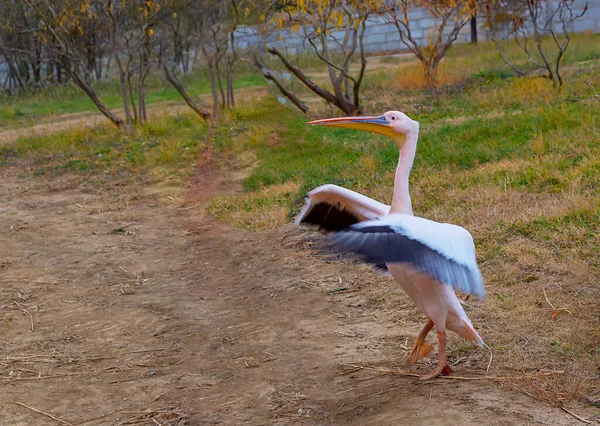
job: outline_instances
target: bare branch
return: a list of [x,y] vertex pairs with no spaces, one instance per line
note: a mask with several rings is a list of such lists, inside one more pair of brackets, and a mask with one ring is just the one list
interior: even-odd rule
[[[511,36],[521,50],[527,55],[527,61],[537,69],[544,70],[546,78],[550,79],[556,88],[562,87],[563,79],[559,69],[570,40],[570,31],[574,22],[585,14],[587,10],[587,2],[579,13],[574,13],[573,8],[574,0],[564,0],[557,2],[548,0],[524,1],[526,13],[522,16],[519,9],[514,8],[522,3],[506,0],[499,2],[500,7],[508,10],[515,9],[516,15],[510,23],[512,28],[506,32],[505,39]],[[495,14],[499,12],[498,8],[494,9],[491,5],[492,1],[487,1],[485,9],[488,23],[492,30],[492,39],[497,46],[503,61],[520,76],[526,76],[525,72],[505,57],[502,44],[495,36],[496,28]],[[528,46],[529,36],[527,32],[527,28],[531,29],[533,33],[531,37],[535,46],[535,55],[540,57],[541,62],[535,59]],[[553,56],[543,41],[548,38],[552,40],[557,53]],[[558,19],[562,35],[555,29],[555,23]]]
[[267,50],[270,53],[278,57],[287,69],[291,72],[307,87],[320,97],[337,106],[338,102],[336,98],[333,94],[317,85],[304,74],[300,69],[289,62],[288,60],[278,49],[269,47]]
[[260,60],[256,54],[253,59],[255,65],[261,72],[266,79],[271,81],[278,87],[279,91],[299,109],[304,113],[308,113],[309,109],[295,94],[284,86],[281,82]]

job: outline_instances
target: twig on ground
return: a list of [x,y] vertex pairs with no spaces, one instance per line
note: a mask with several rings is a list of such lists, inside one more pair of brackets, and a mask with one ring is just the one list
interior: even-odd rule
[[[451,376],[453,375],[445,376],[443,375],[438,377],[439,379],[454,380],[477,381],[481,380],[498,381],[504,381],[513,380],[521,378],[554,375],[564,374],[564,371],[550,371],[546,372],[543,372],[518,375],[519,376]],[[401,370],[396,370],[377,368],[341,363],[337,363],[340,365],[352,368],[369,370],[389,374],[411,377],[419,377],[422,375],[419,374]]]
[[31,325],[31,331],[34,331],[34,322],[32,314],[19,303],[17,301],[13,301],[17,307],[25,313],[30,317]]
[[530,337],[525,343],[524,345],[523,343],[522,349],[524,349],[529,343],[535,339],[535,337]]
[[240,397],[239,399],[233,400],[217,405],[216,407],[220,407],[234,403],[242,399]]
[[491,347],[484,343],[484,346],[487,347],[490,353],[490,358],[486,369],[486,373],[488,373],[491,365],[492,363],[493,357],[493,353]]
[[140,350],[125,352],[122,354],[129,354],[146,353],[153,352],[166,351],[172,348],[168,347],[166,348],[159,348],[144,350]]
[[108,331],[117,327],[118,326],[114,325],[113,326],[106,328],[103,329],[98,331],[92,332],[91,335],[93,335],[98,334],[103,332]]
[[57,378],[67,377],[81,375],[85,375],[94,374],[94,372],[81,372],[79,373],[74,373],[54,375],[45,376],[25,377],[20,378],[8,377],[0,377],[0,379],[5,380],[19,381],[28,380],[37,380]]
[[70,425],[72,426],[72,423],[67,422],[56,417],[50,414],[24,404],[19,402],[15,402],[15,404],[21,406],[38,413],[46,416],[62,424],[66,425]]
[[546,292],[545,288],[542,288],[544,296],[547,302],[552,309],[556,310],[556,309],[549,299],[546,293]]
[[[362,390],[370,387],[386,385],[394,382],[396,379],[392,378],[391,380],[383,382],[384,383],[375,382],[377,383],[371,383],[364,386],[358,386],[354,388],[346,389],[342,391],[337,392],[336,395],[339,395],[351,392]],[[371,380],[375,378],[379,376],[374,376],[366,380]],[[357,371],[358,369],[354,370],[350,370],[353,371]]]
[[561,409],[567,413],[571,415],[584,423],[588,424],[592,424],[592,422],[583,418],[576,414],[566,408],[562,406],[560,406]]
[[[131,405],[131,406],[118,409],[93,418],[82,421],[82,422],[78,424],[81,425],[105,418],[111,415],[118,413],[123,412],[133,407],[133,405]],[[134,405],[148,405],[154,402],[164,395],[166,393],[161,393],[150,401],[149,402],[141,403],[137,403]]]
[[261,329],[260,329],[249,333],[241,336],[242,337],[246,337],[252,335],[268,330],[268,327],[266,327]]
[[431,401],[432,398],[433,388],[430,392],[429,398],[427,402],[424,407],[420,410],[419,414],[423,413],[423,411],[427,408]]
[[387,389],[371,394],[364,396],[367,397],[377,397],[389,392],[391,392],[405,388],[405,386],[398,386],[396,387],[395,387]]

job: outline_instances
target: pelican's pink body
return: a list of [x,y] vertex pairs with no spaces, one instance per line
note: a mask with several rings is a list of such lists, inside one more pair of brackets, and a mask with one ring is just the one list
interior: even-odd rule
[[462,337],[475,342],[479,345],[483,345],[483,341],[472,325],[454,291],[449,285],[435,281],[415,271],[406,265],[388,264],[388,269],[392,276],[415,303],[419,309],[433,321],[438,331],[452,330]]

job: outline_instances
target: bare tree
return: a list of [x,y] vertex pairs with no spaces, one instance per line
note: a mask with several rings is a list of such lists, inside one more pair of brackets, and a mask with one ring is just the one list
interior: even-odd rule
[[[28,18],[33,18],[34,22],[28,24],[27,28],[22,31],[41,43],[42,49],[39,48],[40,44],[32,43],[27,46],[7,46],[2,40],[1,51],[7,51],[20,57],[29,59],[30,61],[51,63],[58,69],[64,70],[75,84],[88,96],[102,114],[118,127],[124,126],[124,121],[110,110],[90,84],[85,72],[85,58],[82,54],[83,36],[86,30],[83,24],[87,19],[94,19],[94,15],[90,1],[72,0],[53,1],[49,0],[22,0],[21,6],[25,8],[24,13]],[[13,12],[19,12],[15,8]]]
[[[544,71],[544,76],[552,81],[555,88],[561,88],[563,84],[563,78],[560,72],[560,67],[566,50],[570,42],[570,35],[574,22],[583,16],[589,7],[587,3],[579,12],[574,9],[575,0],[563,0],[559,1],[543,0],[489,0],[484,3],[488,24],[492,32],[492,39],[496,45],[504,62],[520,76],[527,76],[526,70],[508,59],[505,53],[505,42],[510,39],[526,54],[528,62],[533,68]],[[543,40],[551,40],[554,52],[545,44]]]
[[8,69],[7,76],[4,82],[4,88],[9,91],[23,89],[27,87],[42,87],[50,80],[54,79],[54,69],[53,64],[44,60],[53,55],[49,52],[47,47],[41,38],[37,30],[40,24],[35,14],[30,13],[26,4],[17,0],[6,0],[0,3],[0,54],[4,59]]
[[117,69],[127,125],[145,123],[147,118],[145,98],[145,82],[156,59],[157,46],[154,27],[157,26],[161,10],[166,2],[165,0],[154,0],[150,1],[132,0],[126,2],[107,0],[98,6],[99,12],[105,17],[107,34],[111,47],[111,53],[117,65]]
[[197,40],[196,27],[196,10],[202,5],[197,2],[193,2],[190,0],[171,0],[165,10],[165,19],[161,20],[164,25],[160,42],[161,43],[160,60],[164,58],[165,50],[169,50],[169,54],[174,67],[179,69],[182,73],[188,73],[193,65],[193,59],[194,49],[198,47],[195,41]]
[[220,112],[220,105],[225,105],[225,94],[222,85],[220,69],[220,64],[227,50],[227,40],[224,22],[219,18],[222,11],[219,7],[211,2],[204,2],[208,5],[202,12],[201,16],[197,23],[200,47],[207,66],[212,91],[213,103],[213,112],[214,116],[219,116]]
[[[415,55],[422,65],[426,84],[429,89],[436,89],[438,85],[438,74],[439,64],[451,46],[457,39],[460,31],[474,16],[478,8],[478,0],[392,0],[385,3],[383,14],[387,21],[393,23],[396,27],[400,37],[400,41]],[[419,39],[415,35],[415,29],[410,18],[410,12],[416,7],[425,8],[435,22],[427,39],[427,43],[421,44]]]
[[259,2],[248,0],[227,0],[223,1],[211,0],[203,0],[200,8],[195,14],[196,31],[201,51],[206,63],[212,90],[214,116],[218,115],[221,108],[231,109],[235,104],[233,70],[235,64],[239,58],[235,43],[235,33],[238,27]]
[[183,64],[187,61],[184,57],[186,49],[189,55],[190,48],[185,48],[183,40],[190,39],[190,46],[192,46],[191,40],[197,35],[195,21],[198,10],[193,8],[192,0],[174,0],[165,9],[158,29],[159,45],[161,46],[159,61],[166,79],[168,83],[172,85],[190,108],[204,120],[210,119],[212,115],[207,108],[194,99],[177,76],[177,69],[184,71],[189,67]]
[[[360,93],[367,63],[364,46],[364,35],[366,27],[366,21],[370,14],[380,6],[380,1],[334,0],[330,1],[313,0],[295,3],[276,2],[264,16],[266,24],[281,31],[298,34],[303,37],[306,46],[326,67],[333,91],[329,90],[313,81],[301,68],[294,64],[291,55],[267,43],[266,51],[275,57],[305,86],[318,96],[339,109],[348,115],[361,114]],[[275,82],[281,91],[282,82],[275,81],[271,73],[266,73],[267,68],[257,64],[265,77]],[[357,54],[360,62],[359,68],[356,72],[351,70],[351,65]],[[286,89],[281,92],[290,99],[292,92]],[[291,101],[303,111],[306,106],[301,107],[297,102]]]

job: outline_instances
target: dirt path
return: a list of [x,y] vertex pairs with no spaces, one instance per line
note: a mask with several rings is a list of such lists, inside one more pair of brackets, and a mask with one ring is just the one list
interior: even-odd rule
[[[189,186],[183,206],[165,202],[153,188],[114,185],[103,190],[90,187],[75,175],[51,179],[21,175],[17,169],[3,169],[0,178],[0,338],[0,426],[59,424],[51,415],[65,424],[316,425],[508,425],[563,425],[580,423],[560,410],[488,382],[439,380],[425,384],[412,377],[392,376],[347,365],[393,368],[402,363],[412,339],[421,327],[419,315],[393,283],[364,268],[323,262],[305,248],[305,237],[291,226],[275,234],[251,234],[228,227],[205,216],[202,204],[208,193],[223,190],[210,172],[201,172]],[[471,349],[459,351],[457,339],[453,339],[450,357],[460,375],[486,368],[487,352]],[[397,299],[394,310],[385,309],[375,301],[383,297]],[[429,370],[435,360],[429,357],[417,372]],[[348,290],[329,295],[326,291],[341,287]]]

